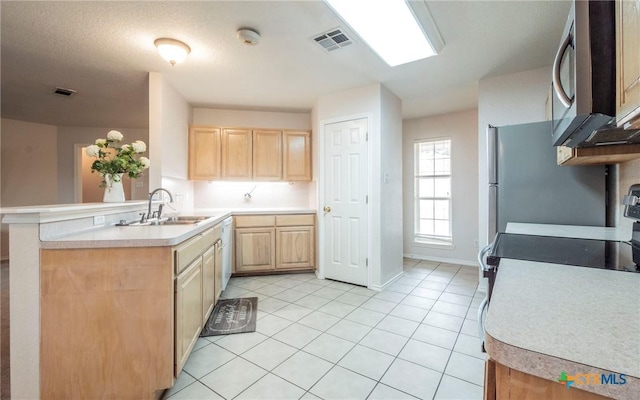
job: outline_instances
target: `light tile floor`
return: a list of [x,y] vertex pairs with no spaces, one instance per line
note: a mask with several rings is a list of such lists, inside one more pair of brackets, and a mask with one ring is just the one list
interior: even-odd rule
[[381,292],[335,281],[317,279],[314,274],[296,274],[233,278],[223,294],[223,298],[258,297],[258,316],[256,332],[250,333],[200,338],[174,387],[166,393],[165,398],[172,399],[482,399],[485,354],[481,352],[476,325],[476,311],[485,293],[478,292],[478,273],[476,268],[408,259],[404,259],[405,275]]

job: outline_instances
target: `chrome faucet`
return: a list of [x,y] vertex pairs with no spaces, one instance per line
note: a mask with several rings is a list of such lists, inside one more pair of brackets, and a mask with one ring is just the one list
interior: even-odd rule
[[[149,196],[148,211],[146,217],[147,220],[152,217],[151,211],[152,201],[153,197],[157,192],[162,191],[166,192],[169,196],[171,202],[173,202],[173,198],[171,194],[167,189],[161,188],[157,188],[151,192]],[[160,219],[162,211],[163,205],[164,204],[160,204],[157,211],[153,213],[155,214],[153,215],[157,214],[157,218]],[[143,218],[144,220],[144,216],[143,214]]]

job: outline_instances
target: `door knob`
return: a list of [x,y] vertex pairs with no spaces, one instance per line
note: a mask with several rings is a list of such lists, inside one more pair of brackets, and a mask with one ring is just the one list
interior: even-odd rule
[[327,206],[326,205],[323,209],[323,211],[329,213],[327,212],[331,212],[331,207]]

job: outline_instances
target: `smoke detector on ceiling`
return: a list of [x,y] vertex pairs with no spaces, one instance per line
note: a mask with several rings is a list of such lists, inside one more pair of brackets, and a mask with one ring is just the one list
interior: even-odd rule
[[237,31],[237,38],[242,44],[254,46],[260,42],[260,35],[257,31],[248,28],[244,28]]
[[52,93],[59,96],[66,97],[70,97],[76,94],[78,92],[75,90],[66,88],[56,87],[54,91]]
[[348,37],[340,27],[338,27],[331,30],[319,34],[314,36],[313,40],[321,46],[327,51],[333,51],[347,46],[353,44],[352,39]]

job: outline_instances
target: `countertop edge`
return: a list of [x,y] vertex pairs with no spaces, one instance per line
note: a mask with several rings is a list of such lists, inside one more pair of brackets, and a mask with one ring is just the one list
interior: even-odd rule
[[[40,241],[40,248],[49,250],[54,249],[81,249],[98,248],[121,247],[131,248],[136,247],[154,247],[173,246],[183,242],[200,233],[220,223],[231,214],[223,214],[203,223],[183,228],[176,236],[159,238],[122,239],[82,240],[65,240],[62,238],[54,240]],[[119,227],[111,226],[103,229],[158,229],[155,227],[148,227],[144,226],[138,227]]]
[[[40,249],[82,249],[116,247],[150,247],[173,246],[180,243],[209,228],[214,226],[230,216],[243,215],[262,215],[267,214],[272,215],[285,214],[289,215],[294,214],[316,214],[316,210],[308,209],[274,209],[270,210],[266,209],[258,210],[227,210],[215,216],[215,218],[203,224],[198,224],[193,227],[173,227],[176,231],[175,236],[167,237],[128,239],[79,239],[74,235],[48,240],[40,240]],[[157,227],[123,227],[109,226],[100,229],[102,230],[111,229],[125,229],[129,230],[134,229],[162,229]],[[196,210],[195,215],[204,215],[209,214],[203,210]],[[85,232],[81,234],[91,235],[91,232]]]
[[[569,360],[562,359],[505,343],[491,336],[490,332],[485,332],[485,346],[487,353],[491,359],[510,368],[548,380],[555,382],[562,371],[584,371],[584,373],[609,374],[618,374],[618,372],[605,370],[594,366],[586,365]],[[623,385],[589,385],[575,386],[583,390],[617,399],[636,399],[640,389],[640,378],[626,375],[627,383]]]

